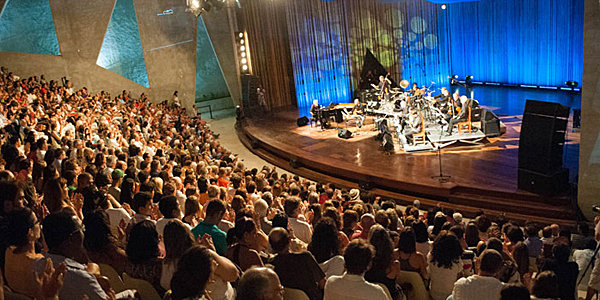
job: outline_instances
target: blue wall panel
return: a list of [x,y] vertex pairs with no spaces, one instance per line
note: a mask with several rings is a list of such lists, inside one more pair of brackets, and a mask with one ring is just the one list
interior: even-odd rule
[[108,25],[104,39],[96,64],[139,84],[148,88],[150,87],[147,73],[142,45],[133,0],[116,0],[112,15]]
[[39,54],[61,55],[50,6],[48,0],[7,0],[0,15],[0,51]]
[[195,94],[196,102],[200,102],[212,100],[220,99],[218,108],[233,107],[233,104],[225,78],[204,22],[201,16],[198,19],[196,53],[196,87]]

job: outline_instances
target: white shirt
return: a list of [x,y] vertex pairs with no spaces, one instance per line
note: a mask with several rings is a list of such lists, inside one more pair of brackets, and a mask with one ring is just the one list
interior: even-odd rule
[[365,300],[388,299],[387,295],[381,287],[375,284],[370,283],[365,280],[363,276],[359,275],[345,274],[341,276],[333,276],[328,279],[325,285],[324,294],[324,300]]
[[453,300],[472,300],[477,299],[496,300],[500,299],[500,291],[504,284],[499,280],[493,277],[473,275],[466,278],[462,278],[455,282],[452,294],[453,296]]
[[328,279],[332,276],[340,276],[344,274],[345,270],[344,264],[344,260],[343,256],[339,255],[337,255],[324,262],[319,264],[319,265],[322,270],[326,275],[327,280]]
[[429,273],[431,281],[430,288],[430,295],[433,300],[446,300],[449,295],[451,294],[458,275],[463,269],[463,265],[462,261],[452,264],[451,268],[438,267],[438,263],[431,263],[431,256],[428,257],[429,265]]
[[299,220],[296,218],[289,218],[289,222],[294,232],[295,237],[308,244],[310,244],[312,235],[312,231],[309,224],[306,222]]

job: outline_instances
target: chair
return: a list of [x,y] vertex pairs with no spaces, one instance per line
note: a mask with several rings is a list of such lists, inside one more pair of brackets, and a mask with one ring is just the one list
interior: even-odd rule
[[303,290],[296,289],[286,287],[284,287],[284,300],[310,300],[310,299]]
[[388,288],[382,283],[374,283],[377,285],[381,287],[384,291],[388,298],[388,300],[395,300],[393,299],[392,298],[391,293],[390,293]]
[[131,277],[125,273],[123,273],[123,280],[125,288],[135,290],[140,294],[142,300],[163,300],[158,293],[150,283],[144,280],[140,279],[136,279]]
[[396,278],[396,282],[401,285],[409,284],[412,288],[407,295],[407,300],[429,300],[429,293],[426,289],[422,279],[419,273],[410,271],[401,271],[399,275]]
[[471,116],[471,107],[469,106],[468,108],[467,121],[463,122],[459,122],[456,126],[457,126],[458,132],[460,134],[464,131],[470,134],[471,134],[472,127]]
[[115,293],[118,293],[123,291],[126,289],[123,282],[121,278],[118,274],[116,270],[109,265],[105,264],[98,264],[98,265],[100,269],[100,274],[107,277]]
[[418,133],[413,134],[412,138],[413,140],[413,145],[422,144],[420,143],[425,144],[426,142],[426,135],[425,131],[424,120],[423,115],[421,111],[419,111],[419,115],[421,122],[421,129],[419,133]]

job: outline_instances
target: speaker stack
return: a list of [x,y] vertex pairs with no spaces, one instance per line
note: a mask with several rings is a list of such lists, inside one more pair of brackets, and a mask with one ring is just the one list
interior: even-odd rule
[[523,117],[520,135],[519,150],[518,187],[520,189],[543,195],[552,196],[562,194],[568,190],[569,172],[562,167],[563,149],[570,108],[559,104],[532,100],[527,100]]

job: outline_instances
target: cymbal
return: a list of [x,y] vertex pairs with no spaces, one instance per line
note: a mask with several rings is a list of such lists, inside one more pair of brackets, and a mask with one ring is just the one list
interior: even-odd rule
[[409,82],[405,79],[403,79],[400,83],[400,87],[404,89],[405,89],[409,86]]

